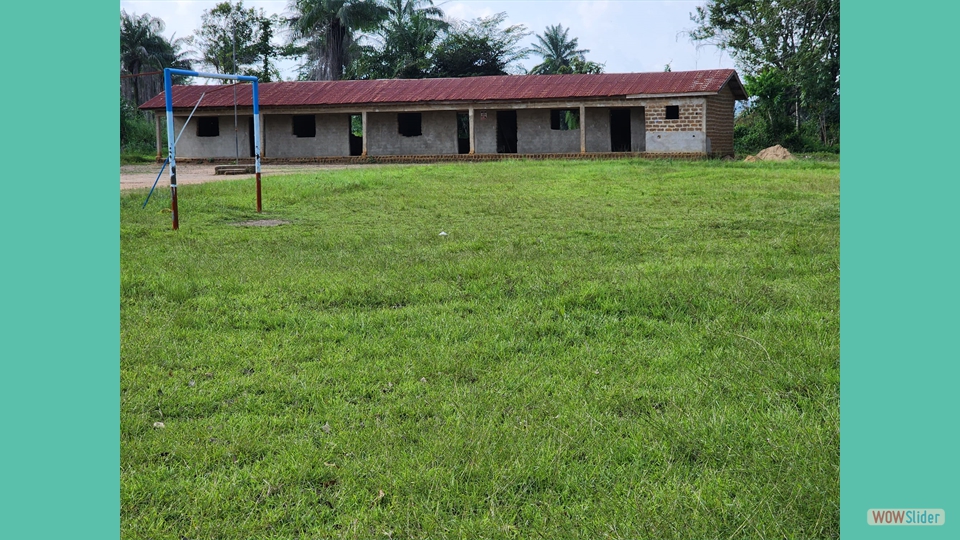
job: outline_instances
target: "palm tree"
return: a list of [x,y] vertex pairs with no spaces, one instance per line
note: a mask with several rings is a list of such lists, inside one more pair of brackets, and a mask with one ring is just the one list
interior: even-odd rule
[[[130,74],[138,74],[148,71],[160,70],[167,67],[178,67],[189,68],[189,61],[179,52],[184,40],[180,39],[168,40],[160,34],[165,28],[163,20],[147,14],[137,16],[134,12],[131,16],[121,9],[120,20],[120,61],[121,73]],[[136,105],[142,104],[148,97],[141,101],[141,91],[142,82],[136,78],[131,84]]]
[[443,10],[433,5],[433,0],[386,0],[385,5],[388,15],[379,32],[383,39],[383,47],[373,55],[379,57],[382,72],[377,75],[393,78],[423,78],[430,68],[430,56],[433,50],[434,44],[441,32],[446,31],[450,25],[443,18]]
[[539,43],[532,46],[531,50],[543,57],[544,61],[531,70],[531,74],[546,74],[569,73],[575,72],[571,63],[577,58],[585,62],[584,54],[590,51],[586,49],[577,49],[578,43],[577,38],[568,38],[569,28],[565,29],[559,24],[555,26],[548,26],[544,34],[536,36]]
[[387,17],[388,11],[375,0],[292,0],[289,8],[294,14],[287,21],[297,42],[307,42],[306,52],[307,60],[304,68],[310,80],[338,80],[343,77],[344,69],[349,63],[356,32],[372,30]]
[[419,16],[424,18],[441,30],[446,29],[449,25],[444,19],[444,12],[438,7],[434,6],[433,0],[385,0],[384,4],[389,13],[388,18],[388,24],[395,26],[403,23]]

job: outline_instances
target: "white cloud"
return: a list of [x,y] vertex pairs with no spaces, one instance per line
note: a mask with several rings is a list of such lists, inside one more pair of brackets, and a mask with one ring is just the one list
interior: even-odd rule
[[613,3],[607,0],[580,2],[576,3],[576,9],[579,25],[589,32],[600,27],[610,26],[610,23],[616,15],[610,11],[619,11],[619,9],[611,7]]
[[441,4],[441,8],[447,16],[453,18],[465,21],[483,17],[488,17],[497,13],[484,4],[472,2],[449,2]]

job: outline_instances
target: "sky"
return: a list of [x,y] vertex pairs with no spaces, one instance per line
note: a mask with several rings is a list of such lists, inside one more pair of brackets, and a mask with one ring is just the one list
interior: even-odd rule
[[[585,55],[588,60],[605,64],[605,73],[616,73],[662,71],[668,63],[673,71],[704,69],[736,68],[732,58],[726,53],[712,46],[696,46],[685,34],[696,26],[689,18],[697,6],[706,3],[700,0],[651,1],[645,0],[524,0],[502,1],[472,0],[446,1],[434,0],[448,16],[466,20],[506,11],[508,18],[503,25],[521,24],[535,34],[543,34],[547,26],[559,24],[570,29],[569,36],[577,38],[579,47],[591,51]],[[199,27],[202,13],[218,4],[218,0],[121,0],[120,8],[130,14],[148,13],[165,21],[165,37],[186,37]],[[288,0],[246,0],[243,6],[263,8],[267,15],[288,13]],[[282,78],[289,81],[296,78],[296,62],[280,63]],[[540,62],[540,56],[533,55],[522,63],[528,70]],[[537,39],[532,33],[521,43],[527,47]]]

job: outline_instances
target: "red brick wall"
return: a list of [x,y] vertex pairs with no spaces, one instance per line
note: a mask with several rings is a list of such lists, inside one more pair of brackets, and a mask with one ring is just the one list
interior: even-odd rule
[[707,135],[711,143],[711,154],[718,157],[734,154],[733,136],[734,126],[734,96],[728,84],[721,89],[718,95],[706,98]]
[[[646,125],[647,131],[659,132],[684,131],[703,131],[703,112],[704,106],[703,99],[688,99],[658,99],[644,100]],[[679,105],[679,119],[666,119],[666,105]]]

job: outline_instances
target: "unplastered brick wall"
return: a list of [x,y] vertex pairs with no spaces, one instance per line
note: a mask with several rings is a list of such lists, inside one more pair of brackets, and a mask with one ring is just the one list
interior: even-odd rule
[[728,84],[721,89],[717,96],[711,96],[706,99],[707,105],[707,135],[711,142],[711,149],[710,153],[716,156],[734,155],[734,142],[733,138],[734,128],[734,96]]
[[[704,100],[700,98],[670,98],[662,99],[644,100],[645,110],[646,130],[656,132],[703,131]],[[679,119],[667,119],[667,106],[679,106]]]

